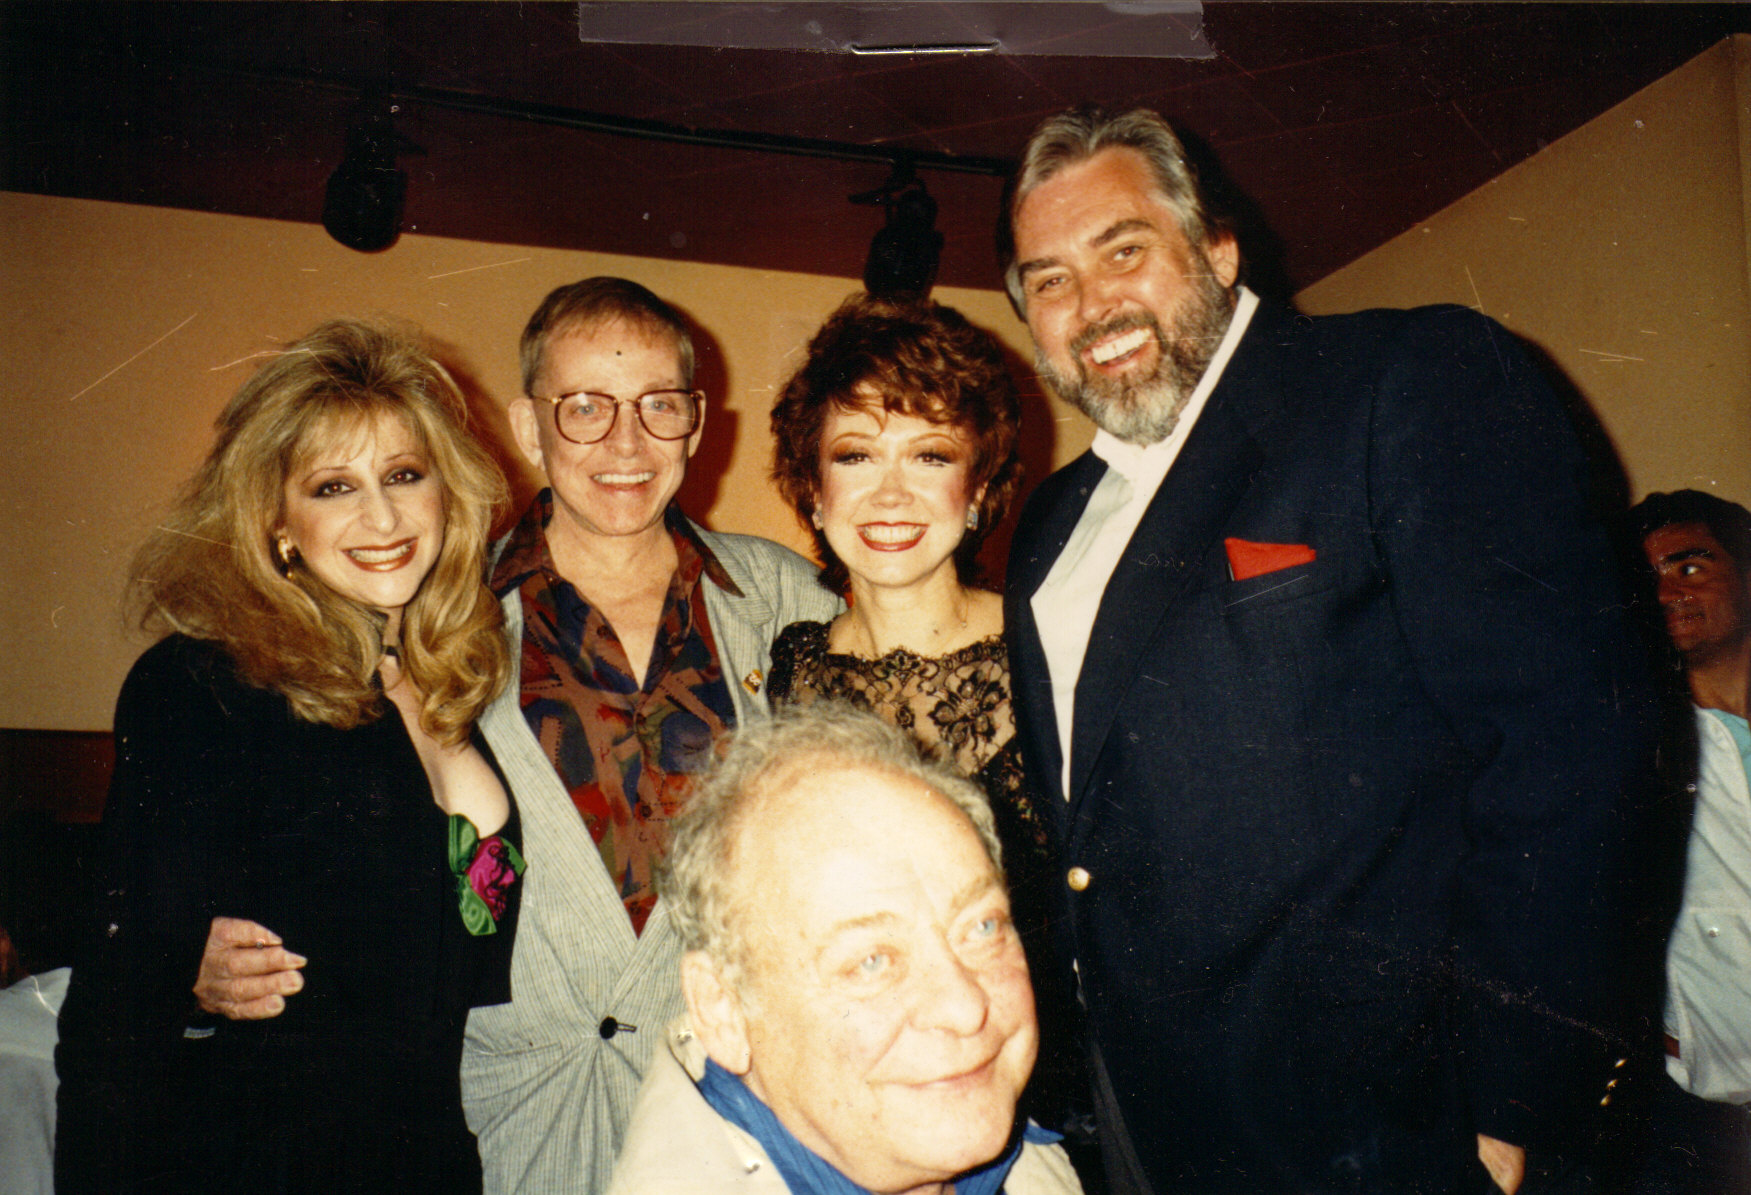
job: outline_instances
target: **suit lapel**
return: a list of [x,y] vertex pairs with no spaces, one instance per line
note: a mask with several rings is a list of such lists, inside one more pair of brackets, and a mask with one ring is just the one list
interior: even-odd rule
[[[1105,589],[1076,689],[1071,778],[1072,803],[1083,792],[1122,698],[1136,682],[1148,654],[1145,648],[1176,599],[1195,577],[1266,457],[1255,432],[1264,417],[1244,358],[1248,346],[1244,340],[1175,462],[1156,493]],[[1257,343],[1256,329],[1249,329],[1248,339]]]
[[693,523],[694,533],[707,545],[733,583],[742,591],[739,595],[722,588],[707,578],[700,587],[723,676],[729,690],[738,726],[768,711],[764,675],[759,676],[758,687],[751,692],[747,687],[750,674],[739,670],[743,664],[755,663],[760,674],[768,670],[770,639],[783,627],[775,627],[776,613],[772,602],[727,542]]
[[1007,570],[1007,586],[1028,602],[1047,577],[1080,519],[1094,489],[1106,472],[1106,465],[1091,451],[1086,451],[1049,479],[1061,491],[1056,499],[1045,504],[1046,509],[1036,509],[1041,504],[1031,504],[1026,514],[1033,527],[1016,531],[1018,541],[1026,535],[1024,549],[1012,553]]
[[1048,803],[1056,815],[1063,803],[1057,778],[1062,775],[1062,757],[1048,665],[1030,603],[1034,594],[1043,583],[1074,530],[1106,467],[1092,452],[1085,452],[1046,483],[1059,488],[1056,499],[1030,504],[1016,538],[1007,571],[1006,618],[1018,732],[1024,745],[1033,747],[1033,755],[1027,761],[1031,772],[1040,778],[1039,791],[1053,793],[1056,799]]

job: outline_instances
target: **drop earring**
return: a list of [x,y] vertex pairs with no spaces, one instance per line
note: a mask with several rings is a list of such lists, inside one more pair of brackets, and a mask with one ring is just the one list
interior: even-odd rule
[[275,551],[279,564],[279,570],[282,576],[289,576],[294,563],[297,558],[297,550],[283,534],[276,537],[275,544]]
[[966,529],[969,531],[977,530],[979,525],[979,513],[977,505],[969,505],[966,518]]
[[811,521],[813,528],[817,531],[823,530],[823,519],[818,508],[811,512]]

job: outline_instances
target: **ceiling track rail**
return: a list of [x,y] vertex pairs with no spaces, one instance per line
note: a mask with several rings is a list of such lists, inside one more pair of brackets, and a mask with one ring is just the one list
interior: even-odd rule
[[268,70],[184,61],[175,67],[353,95],[373,94],[412,104],[626,137],[726,149],[888,165],[909,164],[913,169],[1002,177],[1010,175],[1015,163],[1009,159],[865,145],[832,140],[733,130],[698,128],[458,90],[397,83],[391,80],[337,76],[319,72]]

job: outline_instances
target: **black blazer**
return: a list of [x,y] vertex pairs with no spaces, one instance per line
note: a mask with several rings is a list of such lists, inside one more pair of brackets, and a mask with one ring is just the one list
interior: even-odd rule
[[[105,812],[105,845],[89,942],[76,962],[60,1021],[56,1183],[60,1192],[480,1190],[477,1146],[463,1119],[458,1072],[468,1008],[507,1001],[519,882],[495,934],[476,937],[465,932],[447,859],[448,818],[435,804],[415,747],[392,707],[371,723],[344,731],[298,719],[281,695],[244,685],[218,645],[172,636],[142,655],[117,700],[117,767]],[[308,959],[303,987],[272,1020],[235,1022],[201,1016],[191,991],[212,917],[222,915],[258,920]],[[517,841],[516,808],[502,834]]]
[[[1064,950],[1076,961],[1092,1027],[1142,1164],[1160,1191],[1446,1191],[1476,1186],[1475,1132],[1542,1145],[1579,1109],[1597,1106],[1610,1073],[1619,798],[1642,777],[1648,753],[1646,668],[1622,615],[1614,553],[1585,499],[1584,462],[1566,413],[1510,335],[1466,309],[1446,307],[1311,319],[1261,307],[1105,589],[1076,691],[1069,800],[1053,792],[1062,865],[1091,873],[1085,891],[1065,890]],[[1044,482],[1021,517],[1009,565],[1007,607],[1017,717],[1030,775],[1056,787],[1062,763],[1047,668],[1030,604],[1106,467],[1089,453]],[[1311,563],[1232,581],[1224,537],[1314,548]]]

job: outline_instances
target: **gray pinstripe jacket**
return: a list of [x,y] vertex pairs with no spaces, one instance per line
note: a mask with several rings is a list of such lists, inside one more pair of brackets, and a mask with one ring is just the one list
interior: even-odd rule
[[[482,718],[481,727],[514,792],[522,820],[527,871],[513,959],[512,1003],[475,1009],[469,1019],[461,1072],[467,1123],[478,1136],[488,1195],[593,1195],[606,1187],[644,1074],[669,1022],[683,1011],[678,982],[679,944],[663,902],[656,905],[642,935],[635,936],[621,900],[585,825],[522,716],[516,675]],[[791,550],[762,539],[696,529],[744,595],[739,597],[705,583],[706,606],[739,722],[765,714],[770,643],[791,621],[832,619],[842,604],[816,583],[814,567]],[[503,598],[514,663],[520,658],[523,612],[516,591]],[[606,1018],[637,1031],[605,1029]]]

